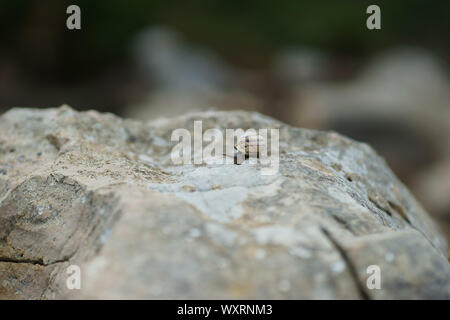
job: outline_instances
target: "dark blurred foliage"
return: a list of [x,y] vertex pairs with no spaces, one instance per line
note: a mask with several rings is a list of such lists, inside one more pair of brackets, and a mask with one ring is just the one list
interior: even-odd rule
[[[232,62],[252,67],[258,67],[265,64],[267,58],[280,47],[299,44],[310,45],[339,54],[362,56],[397,42],[417,43],[433,47],[440,51],[447,51],[449,45],[450,13],[448,1],[401,0],[393,1],[341,1],[333,0],[311,1],[210,1],[86,0],[1,0],[0,5],[0,54],[13,56],[15,61],[38,75],[41,81],[62,82],[76,82],[93,76],[111,63],[124,57],[131,38],[142,27],[152,25],[163,25],[170,26],[190,40],[211,46]],[[382,7],[382,31],[370,33],[365,27],[366,7],[374,2]],[[78,4],[82,10],[82,31],[70,31],[65,28],[66,9],[69,4]]]

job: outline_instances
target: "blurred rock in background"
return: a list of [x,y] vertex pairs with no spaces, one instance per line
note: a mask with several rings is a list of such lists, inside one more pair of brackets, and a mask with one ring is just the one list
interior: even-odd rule
[[240,109],[262,111],[262,103],[257,96],[246,90],[246,83],[252,83],[252,77],[251,72],[235,68],[227,63],[211,50],[186,43],[174,31],[160,27],[146,29],[136,37],[133,47],[133,60],[138,74],[142,82],[146,84],[148,91],[138,103],[128,106],[125,110],[125,115],[134,118],[148,120],[164,116],[169,117],[179,115],[191,110],[197,111],[214,109],[229,110]]
[[433,215],[442,231],[447,235],[448,240],[450,236],[450,158],[446,158],[417,173],[412,184],[412,189],[414,193],[429,212]]

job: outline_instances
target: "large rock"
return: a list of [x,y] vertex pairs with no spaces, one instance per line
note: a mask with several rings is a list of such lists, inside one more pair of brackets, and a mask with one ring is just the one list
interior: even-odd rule
[[[256,113],[238,112],[215,112],[190,114],[173,119],[158,120],[147,124],[93,111],[80,113],[66,107],[45,110],[13,109],[0,117],[0,298],[12,299],[93,298],[295,298],[450,298],[450,272],[445,241],[427,214],[381,159],[369,146],[332,133],[293,128]],[[177,128],[193,129],[193,120],[203,120],[203,128],[280,128],[280,168],[278,174],[266,176],[260,174],[260,166],[247,163],[223,165],[212,164],[173,166],[170,157],[172,131]],[[81,266],[81,290],[69,290],[66,285],[69,265]],[[370,265],[377,265],[381,272],[381,289],[368,289],[366,282]]]

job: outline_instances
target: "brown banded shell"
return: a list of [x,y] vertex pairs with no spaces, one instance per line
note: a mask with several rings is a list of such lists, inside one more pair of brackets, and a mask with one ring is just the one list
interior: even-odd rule
[[252,133],[247,133],[240,137],[237,142],[235,146],[236,149],[247,156],[250,154],[259,154],[261,146],[266,146],[266,140],[260,135]]

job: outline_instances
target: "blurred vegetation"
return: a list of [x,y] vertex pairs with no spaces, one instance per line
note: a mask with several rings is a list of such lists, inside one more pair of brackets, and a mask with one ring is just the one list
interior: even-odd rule
[[[142,27],[154,25],[165,25],[173,28],[189,40],[211,46],[231,61],[251,67],[264,65],[272,53],[281,47],[299,45],[314,46],[332,53],[363,57],[375,50],[397,43],[418,44],[432,47],[442,52],[448,52],[449,47],[448,34],[450,30],[450,13],[448,1],[401,0],[391,1],[310,0],[268,1],[255,0],[245,1],[210,1],[86,0],[0,0],[0,54],[12,55],[32,70],[40,73],[41,78],[62,81],[87,76],[125,55],[131,39]],[[69,4],[78,4],[82,11],[82,31],[70,31],[65,28],[66,9]],[[374,32],[366,29],[366,9],[369,4],[378,4],[382,9],[382,30]]]

